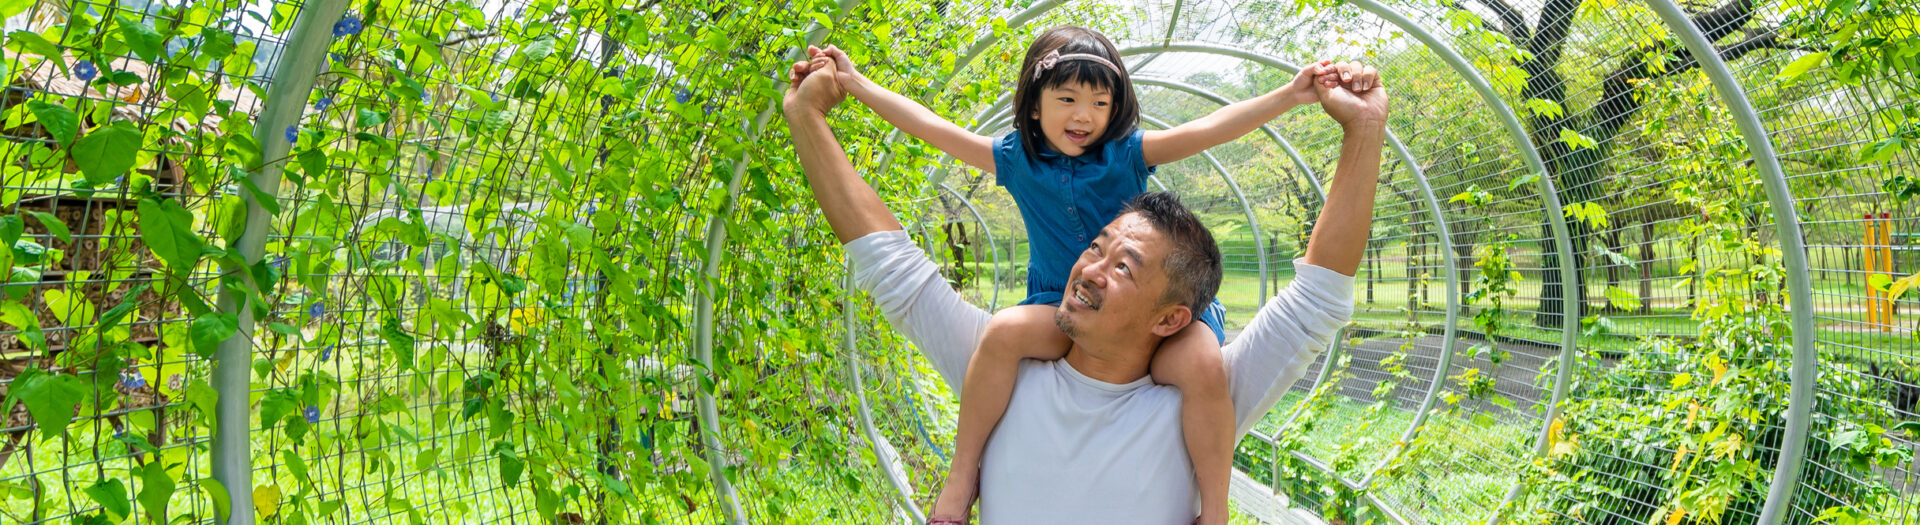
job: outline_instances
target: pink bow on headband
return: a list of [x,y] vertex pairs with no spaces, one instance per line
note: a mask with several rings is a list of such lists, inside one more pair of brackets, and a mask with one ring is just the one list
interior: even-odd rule
[[1097,55],[1079,53],[1067,54],[1062,54],[1056,49],[1043,56],[1037,64],[1042,71],[1050,70],[1062,61],[1081,60],[1093,62],[1105,66],[1117,75],[1123,75],[1118,67],[1110,61]]

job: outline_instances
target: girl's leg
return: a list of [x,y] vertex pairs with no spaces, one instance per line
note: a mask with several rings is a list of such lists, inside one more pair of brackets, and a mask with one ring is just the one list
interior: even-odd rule
[[1219,342],[1210,327],[1196,321],[1174,336],[1163,341],[1151,363],[1150,373],[1156,382],[1179,387],[1182,393],[1181,420],[1182,432],[1200,490],[1201,510],[1200,525],[1225,525],[1228,518],[1228,494],[1235,425],[1227,375]]
[[1021,305],[1002,310],[991,318],[971,359],[962,384],[960,413],[951,466],[944,486],[935,501],[928,518],[964,520],[976,497],[981,456],[988,437],[1003,415],[1010,400],[1019,362],[1023,359],[1055,360],[1064,357],[1072,342],[1052,322],[1057,306],[1041,305]]

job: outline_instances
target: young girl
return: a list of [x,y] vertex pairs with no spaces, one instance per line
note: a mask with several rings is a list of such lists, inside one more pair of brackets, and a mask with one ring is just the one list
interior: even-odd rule
[[[1021,359],[1052,360],[1063,358],[1073,343],[1053,323],[1072,263],[1127,202],[1142,192],[1155,166],[1183,159],[1244,135],[1295,106],[1319,102],[1311,82],[1322,81],[1324,62],[1302,70],[1290,83],[1263,96],[1227,106],[1206,117],[1163,131],[1138,130],[1139,106],[1119,52],[1103,34],[1081,27],[1059,26],[1043,33],[1028,47],[1015,92],[1015,131],[997,139],[969,132],[915,102],[875,84],[857,72],[847,55],[835,47],[809,50],[817,57],[832,57],[840,86],[895,126],[975,168],[996,174],[996,182],[1008,189],[1022,213],[1030,241],[1029,297],[992,317],[963,379],[960,418],[950,473],[929,514],[931,524],[964,524],[977,493],[980,461],[987,438],[1007,408]],[[1202,496],[1200,524],[1225,524],[1235,424],[1220,347],[1225,339],[1217,300],[1181,332],[1163,341],[1149,369],[1155,381],[1182,389],[1181,429]]]

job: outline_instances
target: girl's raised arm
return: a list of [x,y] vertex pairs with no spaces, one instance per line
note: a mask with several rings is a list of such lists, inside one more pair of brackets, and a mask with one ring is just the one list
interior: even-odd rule
[[823,50],[810,48],[808,52],[833,57],[837,69],[836,78],[844,90],[902,131],[926,142],[947,154],[985,172],[993,173],[992,138],[974,133],[944,118],[915,101],[876,84],[857,72],[846,53],[833,45]]
[[1327,63],[1323,61],[1303,68],[1289,83],[1266,94],[1225,106],[1206,116],[1165,130],[1146,131],[1142,140],[1141,150],[1147,166],[1155,166],[1170,163],[1198,154],[1210,148],[1236,139],[1247,134],[1296,106],[1318,102],[1313,85],[1313,81],[1330,79],[1322,68]]

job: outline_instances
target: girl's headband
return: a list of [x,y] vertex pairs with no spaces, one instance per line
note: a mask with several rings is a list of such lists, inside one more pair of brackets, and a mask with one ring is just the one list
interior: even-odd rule
[[1114,63],[1102,57],[1096,55],[1080,53],[1062,54],[1056,49],[1043,56],[1037,64],[1042,71],[1050,70],[1059,63],[1064,61],[1081,60],[1093,62],[1105,66],[1117,75],[1124,76]]

